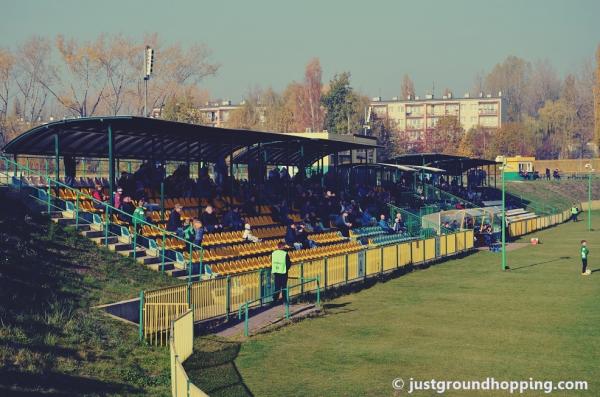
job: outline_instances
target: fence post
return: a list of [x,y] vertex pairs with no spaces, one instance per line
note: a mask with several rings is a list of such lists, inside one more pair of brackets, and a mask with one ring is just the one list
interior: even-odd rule
[[76,223],[75,221],[76,230],[78,230],[79,222],[79,193],[80,192],[76,191],[76,204],[75,213],[75,217]]
[[328,283],[328,257],[325,257],[324,260],[324,287],[326,290]]
[[50,202],[51,204],[50,193],[51,193],[50,186],[50,179],[46,178],[46,181],[48,185],[46,192],[46,200],[48,203],[48,215],[50,215],[50,211],[51,207]]
[[192,281],[191,280],[192,275],[193,259],[193,248],[191,243],[190,242],[189,257],[189,261],[188,278],[188,282]]
[[317,307],[320,307],[320,289],[319,276],[316,277],[317,289],[316,293],[317,303]]
[[162,247],[161,252],[161,273],[164,273],[165,271],[165,231],[166,230],[162,229],[162,238],[161,243]]
[[[231,280],[230,275],[227,275],[226,284],[226,320],[229,320],[230,304],[230,294]],[[262,304],[262,293],[261,295],[261,306]]]
[[348,273],[349,257],[347,253],[345,256],[345,284],[349,283],[348,282]]
[[380,274],[382,274],[384,269],[382,268],[384,268],[383,264],[384,260],[384,250],[382,246],[380,249]]
[[285,297],[285,318],[288,319],[290,318],[289,303],[289,291],[287,287],[284,290],[285,294],[284,299]]
[[144,312],[143,307],[144,309],[144,292],[142,289],[140,292],[139,318],[139,340],[142,341],[144,336],[144,320],[143,316]]
[[108,204],[105,203],[105,246],[108,247],[108,235],[110,220],[110,215],[108,209]]
[[132,243],[133,253],[133,260],[136,261],[137,259],[137,222],[134,222],[134,226],[133,224],[134,229],[133,244]]
[[[304,278],[304,262],[301,262],[300,267],[300,275],[302,281]],[[304,283],[301,283],[301,294],[304,294]]]
[[188,281],[187,286],[187,299],[188,309],[191,305],[191,282]]
[[245,315],[244,334],[247,338],[249,336],[248,323],[248,303],[246,300],[245,307]]

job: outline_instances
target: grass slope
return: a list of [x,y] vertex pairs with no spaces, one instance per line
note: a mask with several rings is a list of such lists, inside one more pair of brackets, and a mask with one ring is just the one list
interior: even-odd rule
[[168,350],[145,347],[137,341],[137,328],[109,318],[90,307],[136,296],[141,289],[175,284],[173,279],[145,269],[131,260],[98,248],[91,242],[72,231],[65,230],[41,218],[33,219],[26,217],[24,207],[2,194],[0,209],[0,395],[38,395],[43,392],[55,396],[92,395],[169,395],[170,376]]
[[[526,199],[541,203],[549,204],[561,209],[569,208],[575,202],[588,201],[588,179],[581,180],[541,181],[543,180],[533,181],[524,181],[508,182],[506,185],[508,192],[519,195]],[[600,199],[600,179],[592,179],[592,199]]]
[[[531,377],[542,380],[587,380],[591,391],[553,394],[570,396],[600,394],[600,307],[599,271],[588,277],[580,276],[579,239],[591,239],[591,269],[600,269],[600,232],[588,233],[585,229],[586,221],[562,226],[537,233],[543,244],[510,251],[508,258],[512,272],[500,272],[500,255],[482,251],[461,260],[450,261],[375,286],[367,290],[325,303],[327,316],[300,322],[274,332],[254,337],[243,343],[225,342],[212,337],[197,338],[195,344],[198,354],[190,359],[189,370],[197,384],[212,396],[250,395],[265,396],[295,395],[376,396],[394,395],[391,385],[393,378],[466,380],[492,377],[503,380],[527,380]],[[507,392],[471,392],[467,395],[501,396]],[[463,396],[467,392],[446,392],[447,396]],[[600,214],[596,214],[596,227],[600,230]],[[538,391],[524,395],[544,395]],[[424,392],[413,395],[438,395]]]

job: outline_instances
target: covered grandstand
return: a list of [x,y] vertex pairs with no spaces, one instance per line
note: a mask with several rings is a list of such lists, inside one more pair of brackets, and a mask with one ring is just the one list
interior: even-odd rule
[[[55,222],[76,227],[83,235],[150,268],[187,281],[183,286],[157,291],[144,291],[140,299],[140,336],[154,343],[165,343],[171,320],[193,306],[195,322],[228,317],[245,305],[260,306],[271,299],[270,254],[282,239],[289,246],[292,265],[289,274],[300,282],[288,291],[292,297],[358,281],[409,265],[424,263],[464,252],[473,248],[473,230],[463,225],[451,230],[423,216],[442,210],[478,207],[492,190],[489,178],[473,178],[473,171],[494,162],[443,155],[409,155],[370,164],[343,164],[337,159],[341,153],[378,149],[372,138],[348,136],[338,139],[242,130],[232,130],[135,117],[106,117],[58,121],[31,129],[5,146],[5,155],[3,180],[35,201]],[[169,227],[175,211],[187,231],[195,218],[204,221],[202,238]],[[107,165],[105,175],[87,166],[102,161]],[[554,218],[538,224],[544,227],[558,221]],[[133,198],[128,209],[123,204],[126,197]],[[243,225],[250,225],[252,239]],[[124,193],[115,195],[118,186]]]

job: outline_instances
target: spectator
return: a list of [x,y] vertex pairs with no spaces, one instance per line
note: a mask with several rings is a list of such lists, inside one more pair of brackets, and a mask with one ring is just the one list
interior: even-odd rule
[[380,219],[378,223],[378,226],[382,228],[385,232],[390,234],[394,233],[394,229],[390,227],[386,220],[386,218],[384,214],[382,214],[381,216],[380,214]]
[[132,218],[133,227],[135,228],[136,233],[139,233],[142,227],[145,220],[145,215],[144,213],[145,209],[142,203],[139,203],[139,206],[136,207],[133,213]]
[[300,246],[305,249],[314,248],[317,246],[316,243],[308,238],[308,234],[303,225],[301,224],[300,224],[297,229],[296,238],[296,243],[301,245]]
[[114,207],[116,208],[120,208],[123,194],[123,188],[120,187],[119,186],[114,194]]
[[101,204],[106,201],[107,201],[108,198],[106,196],[103,192],[103,188],[101,185],[97,184],[92,194],[92,198],[95,200],[94,203],[95,208],[100,209],[105,209],[105,206]]
[[182,207],[180,204],[176,204],[174,210],[170,214],[167,225],[167,231],[174,232],[179,236],[183,236],[183,224],[181,218]]
[[296,249],[300,249],[302,245],[296,242],[296,226],[295,224],[290,222],[287,227],[286,230],[285,239],[285,243],[290,247],[292,247]]
[[243,239],[248,242],[257,243],[261,241],[259,238],[254,235],[253,234],[251,230],[251,225],[247,223],[245,226],[243,234]]
[[223,217],[223,226],[230,229],[235,230],[241,230],[243,227],[243,222],[238,207],[233,206],[229,208],[229,209]]
[[395,233],[404,233],[406,230],[406,228],[400,213],[397,213],[396,216],[393,229]]
[[209,205],[205,209],[204,213],[202,215],[201,219],[204,226],[209,233],[217,232],[223,229],[223,225],[219,223],[215,213],[213,207]]
[[129,223],[131,225],[133,225],[133,220],[132,218],[136,208],[132,201],[131,196],[125,196],[121,205],[119,209],[123,212],[118,213],[118,217],[121,221]]
[[184,236],[186,240],[192,242],[196,245],[201,245],[203,240],[204,228],[202,222],[195,218],[192,222],[184,232]]
[[336,222],[336,225],[342,235],[343,236],[347,238],[349,237],[349,231],[353,224],[349,221],[348,217],[349,215],[348,211],[344,211],[338,218]]

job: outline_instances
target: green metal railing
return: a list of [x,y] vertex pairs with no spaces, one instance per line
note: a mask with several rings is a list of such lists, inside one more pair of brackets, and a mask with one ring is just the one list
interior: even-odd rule
[[459,203],[463,204],[467,208],[476,208],[480,206],[466,199],[459,197],[437,187],[430,184],[423,184],[423,194],[426,200],[436,200],[434,201],[448,204],[453,207]]
[[431,237],[437,234],[438,226],[440,234],[445,234],[452,233],[452,231],[424,218],[392,204],[388,202],[388,206],[390,211],[390,218],[391,220],[395,219],[397,213],[400,213],[403,218],[406,227],[410,236],[417,236],[425,238]]
[[320,280],[318,276],[314,278],[303,278],[301,277],[288,279],[295,279],[300,280],[300,283],[275,291],[274,290],[272,296],[263,296],[261,293],[261,297],[253,300],[249,300],[240,305],[238,311],[238,319],[242,319],[242,310],[244,314],[244,336],[249,337],[249,308],[252,303],[259,302],[263,303],[269,298],[277,294],[284,294],[284,302],[285,310],[284,319],[290,319],[290,301],[289,290],[293,288],[300,287],[309,283],[316,282],[317,287],[315,291],[316,295],[316,306],[320,308]]
[[[27,167],[0,155],[0,160],[4,165],[4,181],[7,185],[11,185],[12,178],[15,178],[15,184],[20,192],[25,188],[33,189],[38,194],[28,196],[44,205],[49,215],[52,211],[61,212],[65,211],[73,213],[76,228],[79,228],[80,224],[95,225],[104,231],[104,245],[109,246],[109,237],[121,237],[129,239],[132,249],[132,257],[136,261],[138,249],[150,249],[159,250],[155,239],[148,238],[150,246],[146,247],[138,244],[138,228],[145,225],[151,227],[162,234],[162,245],[160,249],[161,265],[161,272],[165,273],[165,246],[166,238],[174,238],[189,247],[189,260],[185,261],[182,254],[176,250],[175,262],[184,263],[188,272],[188,280],[192,277],[194,251],[199,253],[200,260],[198,263],[201,271],[202,269],[203,248],[172,233],[159,226],[140,219],[134,218],[129,214],[105,202],[99,201],[75,188],[60,182],[50,177],[48,172],[42,173]],[[87,218],[80,216],[85,212],[80,205],[82,201],[91,201],[94,207],[103,210],[105,217],[104,221],[97,213],[87,213],[91,215]],[[133,236],[128,229],[111,221],[112,215],[121,216],[125,219],[132,219],[133,227]],[[28,178],[34,176],[41,178],[46,186],[36,186],[23,182],[23,178]],[[75,203],[58,197],[60,189],[71,193],[75,198]],[[120,233],[111,232],[111,226],[117,229]],[[50,167],[44,167],[46,171]]]

